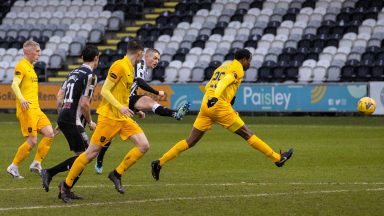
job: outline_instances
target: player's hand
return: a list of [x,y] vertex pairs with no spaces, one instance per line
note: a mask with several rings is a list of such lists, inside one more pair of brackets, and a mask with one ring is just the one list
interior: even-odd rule
[[216,97],[212,97],[214,98],[209,99],[207,103],[207,107],[209,108],[215,105],[218,100]]
[[159,91],[159,95],[158,93],[159,96],[164,96],[165,94],[165,92],[163,91]]
[[133,117],[134,113],[134,112],[127,107],[122,107],[120,110],[120,112],[124,115],[129,117]]
[[141,111],[138,111],[137,114],[139,117],[140,118],[145,118],[145,112]]
[[234,105],[236,98],[236,96],[234,96],[231,101],[230,103],[232,104],[230,105]]
[[56,127],[54,129],[54,136],[58,135],[60,132],[61,131],[58,125],[56,125]]
[[88,125],[90,130],[92,131],[95,130],[95,129],[97,125],[95,122],[91,121]]
[[24,111],[28,110],[29,108],[29,104],[33,104],[32,103],[26,100],[23,100],[19,103],[21,103],[22,109]]

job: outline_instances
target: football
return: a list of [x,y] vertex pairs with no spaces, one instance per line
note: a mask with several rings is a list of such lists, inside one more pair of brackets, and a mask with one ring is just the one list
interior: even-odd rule
[[375,101],[372,98],[368,97],[362,97],[358,102],[357,108],[359,113],[363,115],[370,115],[375,111],[376,105]]

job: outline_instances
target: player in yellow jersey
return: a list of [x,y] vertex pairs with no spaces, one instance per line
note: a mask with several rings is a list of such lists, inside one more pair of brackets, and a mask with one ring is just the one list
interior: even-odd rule
[[59,187],[61,199],[65,202],[71,202],[70,194],[70,190],[73,185],[74,180],[79,176],[89,162],[96,157],[104,145],[111,141],[118,133],[123,141],[130,139],[134,142],[135,147],[129,151],[120,164],[114,170],[109,173],[108,178],[114,183],[116,190],[120,193],[124,193],[124,189],[121,182],[121,177],[125,171],[144,155],[149,148],[149,143],[143,131],[137,123],[131,118],[134,113],[128,108],[129,104],[129,95],[134,78],[134,65],[140,61],[143,55],[144,48],[137,40],[128,41],[128,47],[126,56],[122,59],[115,61],[109,69],[107,77],[101,90],[101,94],[103,98],[97,109],[98,117],[97,126],[92,136],[89,146],[85,152],[79,155],[72,166],[66,179],[60,183]]
[[38,78],[34,69],[33,64],[39,59],[41,51],[40,46],[38,43],[32,40],[29,40],[24,43],[23,48],[24,56],[18,63],[15,68],[14,78],[11,87],[16,96],[16,115],[20,123],[22,135],[26,137],[26,141],[19,147],[11,165],[7,167],[7,172],[15,178],[20,179],[24,177],[20,175],[18,168],[21,162],[29,155],[31,150],[37,143],[37,132],[41,133],[43,137],[38,145],[37,151],[35,155],[34,160],[30,166],[30,171],[40,174],[41,169],[41,164],[48,152],[53,141],[54,132],[50,122],[46,115],[40,110],[38,99]]
[[258,150],[268,157],[279,167],[283,166],[286,161],[292,156],[293,150],[291,149],[281,154],[274,151],[264,142],[255,135],[245,124],[238,114],[232,107],[235,95],[241,83],[244,73],[250,66],[252,54],[246,49],[240,49],[235,54],[235,59],[231,62],[223,64],[215,70],[212,77],[205,87],[206,91],[202,101],[200,111],[195,121],[191,132],[188,138],[180,141],[158,160],[152,161],[151,165],[152,171],[152,175],[155,180],[159,180],[160,171],[163,166],[182,152],[192,147],[201,139],[205,132],[209,130],[214,122],[219,124],[230,131],[237,134],[247,141],[249,145]]

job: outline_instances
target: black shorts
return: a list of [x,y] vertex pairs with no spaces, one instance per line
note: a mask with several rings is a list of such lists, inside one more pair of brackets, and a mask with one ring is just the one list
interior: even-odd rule
[[136,112],[140,110],[135,109],[134,106],[138,100],[142,97],[144,96],[142,95],[132,95],[131,97],[130,95],[129,104],[129,109],[130,109]]
[[83,127],[75,124],[61,121],[58,121],[58,126],[65,136],[70,148],[70,150],[76,153],[80,152],[84,152],[87,148],[88,147],[89,139]]

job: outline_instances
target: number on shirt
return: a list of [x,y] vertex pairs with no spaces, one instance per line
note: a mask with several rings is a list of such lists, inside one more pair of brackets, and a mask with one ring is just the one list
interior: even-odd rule
[[73,91],[75,83],[68,83],[66,87],[66,90],[64,99],[64,103],[72,103],[73,101]]
[[224,74],[226,73],[224,72],[217,72],[213,75],[216,76],[212,79],[215,80],[220,81],[220,77]]

